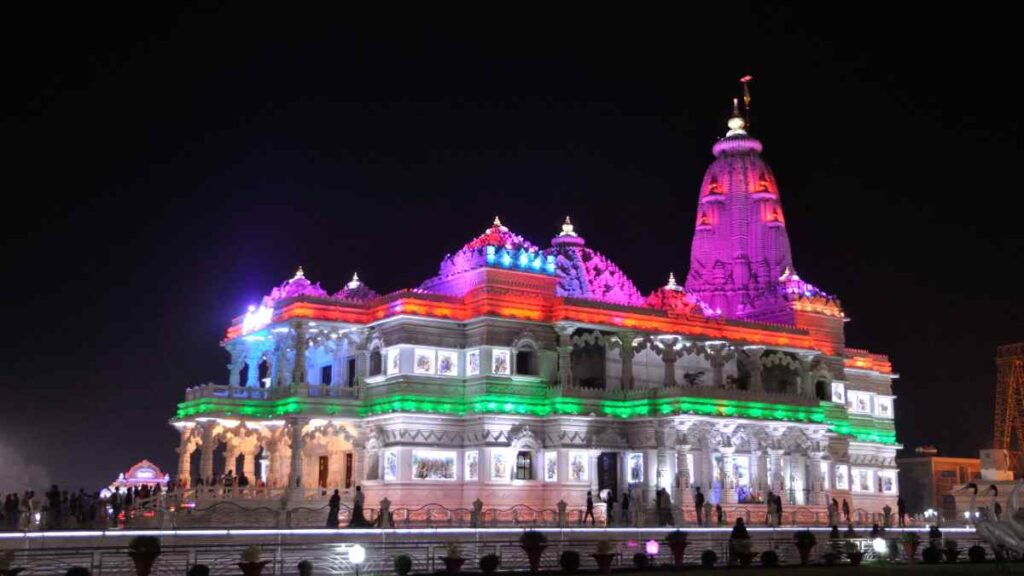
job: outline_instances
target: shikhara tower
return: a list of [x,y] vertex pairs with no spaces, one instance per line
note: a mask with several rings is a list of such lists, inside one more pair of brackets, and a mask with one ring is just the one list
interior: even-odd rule
[[[249,490],[243,505],[264,506],[274,497],[301,508],[339,488],[347,500],[360,484],[370,505],[385,497],[414,525],[427,504],[465,511],[479,498],[487,509],[517,509],[521,520],[550,518],[561,500],[569,505],[569,521],[575,521],[588,492],[633,492],[636,514],[649,514],[659,487],[671,491],[678,516],[693,520],[692,488],[697,486],[735,515],[748,505],[761,514],[766,492],[782,493],[800,521],[824,520],[825,503],[835,495],[868,519],[896,501],[897,485],[891,365],[885,356],[845,347],[843,312],[837,300],[798,278],[794,268],[777,184],[737,109],[701,186],[689,273],[681,286],[666,269],[667,283],[644,295],[619,265],[607,258],[567,219],[546,246],[532,243],[498,220],[441,262],[437,274],[413,289],[378,294],[356,277],[331,294],[300,271],[231,324],[222,344],[231,356],[227,385],[209,384],[189,389],[172,422],[181,434],[179,478],[199,507],[223,494],[194,485],[226,470],[266,481],[266,487]],[[225,457],[219,462],[214,452],[223,444]]]

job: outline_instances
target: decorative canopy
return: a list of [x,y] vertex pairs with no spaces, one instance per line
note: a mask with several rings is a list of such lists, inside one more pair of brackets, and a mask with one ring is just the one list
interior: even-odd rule
[[554,273],[553,261],[549,262],[537,247],[502,224],[499,218],[495,217],[493,224],[479,236],[469,242],[457,252],[446,256],[441,264],[438,278],[446,278],[458,273],[481,267],[492,266],[549,274]]
[[303,296],[321,298],[327,298],[328,294],[318,283],[314,284],[307,279],[301,265],[292,279],[288,280],[278,287],[274,288],[269,295],[263,299],[263,307],[272,308],[274,303],[280,300]]
[[618,304],[634,306],[644,306],[644,299],[634,284],[619,267],[602,254],[585,246],[585,241],[576,231],[568,216],[560,234],[551,240],[552,247],[544,252],[549,256],[554,257],[555,270],[559,280],[556,291],[559,296],[583,298]]
[[370,288],[360,280],[357,273],[353,273],[352,280],[347,283],[343,288],[331,297],[337,299],[353,301],[365,301],[372,300],[380,295]]
[[675,315],[694,315],[711,318],[721,315],[697,297],[689,293],[682,287],[677,284],[674,274],[670,273],[667,284],[651,293],[646,300],[646,305],[650,307],[660,309]]

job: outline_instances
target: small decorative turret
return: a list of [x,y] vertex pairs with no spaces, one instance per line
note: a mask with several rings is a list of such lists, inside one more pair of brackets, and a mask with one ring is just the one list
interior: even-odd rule
[[294,280],[305,278],[304,272],[302,266],[300,265],[297,270],[293,279]]
[[356,289],[362,284],[358,277],[358,273],[354,271],[351,281],[346,284],[346,288],[352,290]]
[[566,216],[565,221],[562,226],[562,230],[559,236],[578,236],[574,231],[574,227],[572,224],[569,216]]
[[745,130],[746,126],[746,121],[743,117],[740,111],[738,98],[733,98],[733,111],[732,116],[727,123],[729,130],[726,137],[747,134]]
[[675,278],[674,273],[670,272],[667,284],[665,286],[666,289],[673,290],[681,290],[681,287],[677,283]]
[[501,230],[508,230],[501,222],[499,217],[496,215],[493,222],[492,227],[497,228]]
[[573,225],[569,216],[566,216],[565,220],[561,227],[561,231],[552,241],[552,246],[581,246],[585,245],[585,240],[576,233]]

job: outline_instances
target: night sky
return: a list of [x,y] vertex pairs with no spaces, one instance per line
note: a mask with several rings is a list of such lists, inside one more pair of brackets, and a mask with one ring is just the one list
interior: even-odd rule
[[568,213],[590,246],[612,258],[646,294],[673,272],[681,279],[687,273],[699,183],[744,74],[753,74],[753,128],[779,181],[796,265],[801,277],[840,297],[848,316],[847,344],[889,354],[900,377],[895,386],[898,440],[909,448],[932,442],[945,454],[971,456],[991,442],[995,346],[1024,338],[1020,170],[1024,159],[1018,113],[1018,21],[964,10],[845,7],[843,13],[729,3],[719,11],[621,13],[588,7],[568,14],[519,4],[490,5],[483,11],[409,13],[396,4],[385,14],[250,12],[251,7],[208,5],[157,12],[147,4],[109,10],[99,3],[4,15],[0,123],[3,199],[3,328],[0,373],[0,446],[43,468],[60,484],[96,490],[143,457],[174,473],[177,435],[167,423],[188,385],[227,381],[227,354],[217,345],[231,319],[303,265],[308,276],[333,292],[355,271],[378,292],[412,287],[435,273],[441,258],[484,230],[495,216],[537,244],[545,245]]

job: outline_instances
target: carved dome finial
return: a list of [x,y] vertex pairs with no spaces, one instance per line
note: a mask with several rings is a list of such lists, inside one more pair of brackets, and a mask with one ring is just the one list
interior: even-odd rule
[[727,123],[729,130],[726,136],[745,135],[746,133],[745,128],[747,124],[740,111],[738,98],[733,98],[733,113]]
[[501,229],[506,229],[506,227],[501,223],[500,218],[496,215],[493,222],[492,226]]
[[293,279],[294,280],[300,279],[305,277],[303,269],[304,268],[300,265],[297,270]]
[[566,216],[564,223],[562,224],[561,231],[559,236],[578,236],[574,231],[574,227],[569,216]]
[[682,289],[678,285],[674,273],[670,272],[667,283],[665,288],[673,290],[677,290]]
[[357,272],[354,272],[351,281],[346,284],[347,289],[354,289],[358,287],[361,283]]

